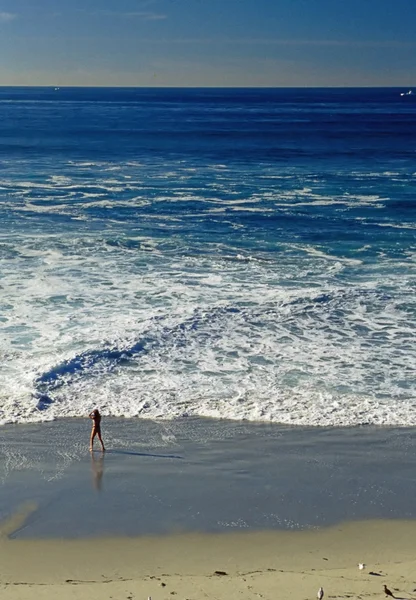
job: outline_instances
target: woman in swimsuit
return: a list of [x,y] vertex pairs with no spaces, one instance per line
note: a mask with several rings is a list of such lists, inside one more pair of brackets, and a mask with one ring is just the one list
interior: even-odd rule
[[101,416],[98,409],[94,409],[89,415],[89,418],[93,420],[91,435],[90,440],[90,447],[89,449],[91,453],[93,450],[93,444],[95,436],[97,435],[99,440],[101,444],[102,450],[104,453],[105,449],[101,435]]

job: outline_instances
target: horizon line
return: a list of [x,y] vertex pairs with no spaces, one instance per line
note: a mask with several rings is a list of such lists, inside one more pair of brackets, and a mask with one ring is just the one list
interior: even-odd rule
[[0,84],[0,88],[32,88],[53,89],[57,91],[61,89],[156,89],[249,89],[398,89],[416,87],[416,83],[413,87],[410,83],[399,85],[321,85],[293,86],[283,85],[279,86],[273,85],[254,85],[240,86],[208,85],[204,86],[196,85],[177,86],[169,85],[158,85],[154,86],[146,85],[87,85],[43,84],[38,85],[18,84]]

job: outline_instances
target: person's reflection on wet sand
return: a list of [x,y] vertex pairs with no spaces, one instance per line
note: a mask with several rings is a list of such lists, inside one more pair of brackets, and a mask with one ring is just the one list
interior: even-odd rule
[[97,491],[101,491],[102,487],[102,482],[104,470],[104,454],[101,454],[97,457],[93,451],[91,454],[91,461],[93,481],[93,486]]

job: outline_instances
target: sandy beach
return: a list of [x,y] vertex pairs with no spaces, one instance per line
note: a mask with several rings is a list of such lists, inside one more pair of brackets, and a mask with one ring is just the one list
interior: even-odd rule
[[[129,538],[110,538],[75,540],[9,540],[6,535],[22,515],[4,526],[0,544],[1,564],[0,584],[5,598],[35,598],[49,600],[58,597],[64,599],[134,599],[151,597],[155,600],[167,600],[174,597],[191,600],[216,599],[262,599],[291,598],[298,600],[313,600],[319,587],[323,586],[326,598],[384,598],[383,584],[387,584],[397,598],[410,600],[416,597],[415,521],[373,521],[349,523],[316,531],[288,532],[260,532],[217,534],[194,534]],[[358,568],[358,562],[366,562],[363,571]]]
[[[81,419],[3,428],[0,449],[0,586],[5,598],[70,599],[165,600],[177,596],[183,600],[264,599],[315,600],[318,587],[323,586],[326,598],[384,598],[383,583],[401,600],[416,600],[416,526],[414,499],[416,456],[413,432],[409,429],[366,428],[334,429],[300,428],[203,420],[165,422],[107,419],[103,431],[109,451],[103,457],[99,451],[90,456],[87,449],[89,424]],[[361,571],[357,563],[366,563]]]

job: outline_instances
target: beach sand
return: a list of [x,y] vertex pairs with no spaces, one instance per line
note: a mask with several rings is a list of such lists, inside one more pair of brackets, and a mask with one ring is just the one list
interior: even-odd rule
[[[400,600],[416,600],[416,509],[415,502],[416,442],[412,429],[362,428],[338,429],[294,428],[263,424],[222,422],[199,419],[176,422],[150,422],[106,418],[102,427],[109,453],[88,455],[89,422],[74,420],[2,428],[0,455],[0,587],[5,598],[47,600],[86,599],[133,600],[140,599],[223,600],[315,600],[319,586],[325,589],[325,598],[384,598],[384,582]],[[359,571],[357,563],[366,563],[366,568]]]
[[[272,600],[288,598],[295,600],[314,600],[319,586],[324,588],[326,598],[385,598],[382,586],[385,582],[397,598],[409,600],[416,598],[416,562],[415,553],[416,525],[414,521],[368,521],[343,524],[321,530],[292,532],[286,531],[213,534],[182,534],[167,536],[145,536],[134,538],[111,538],[72,540],[11,540],[4,537],[8,526],[3,526],[3,537],[0,543],[1,570],[0,581],[3,597],[12,599],[90,599],[131,600],[151,596],[153,600],[168,600],[176,596],[183,600],[257,599]],[[357,562],[366,562],[366,569],[359,570]],[[15,526],[20,517],[14,519]]]

